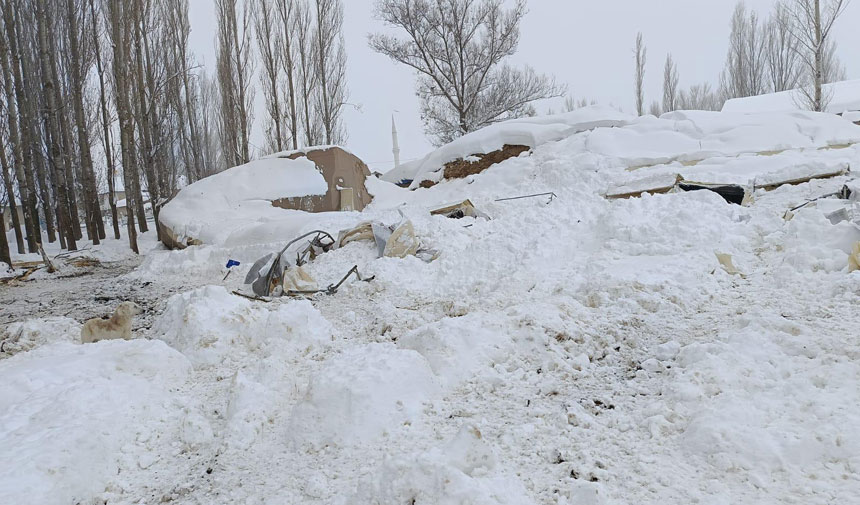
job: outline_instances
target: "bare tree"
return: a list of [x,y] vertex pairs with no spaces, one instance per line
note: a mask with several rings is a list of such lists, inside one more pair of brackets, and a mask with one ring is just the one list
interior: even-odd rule
[[319,78],[318,102],[317,109],[327,145],[340,144],[346,140],[342,124],[341,114],[347,100],[346,79],[346,55],[343,34],[343,5],[341,0],[316,0],[316,23],[314,53],[316,57],[316,71]]
[[663,113],[660,102],[656,100],[653,100],[649,108],[649,114],[658,117],[662,115]]
[[642,34],[640,31],[637,35],[634,52],[635,54],[635,90],[637,114],[642,117],[645,113],[644,80],[647,57],[647,49],[644,43]]
[[4,262],[11,265],[11,253],[6,235],[5,220],[3,215],[6,204],[10,208],[11,220],[15,233],[19,254],[25,254],[23,238],[17,213],[17,206],[15,200],[14,185],[10,173],[8,159],[6,155],[6,149],[2,137],[0,137],[0,169],[2,169],[3,192],[0,192],[1,197],[5,194],[5,198],[0,197],[0,259],[0,263]]
[[315,122],[316,112],[315,96],[319,81],[316,70],[315,59],[313,52],[315,45],[313,41],[314,37],[312,29],[313,19],[310,8],[304,0],[300,0],[296,5],[295,31],[294,33],[298,62],[301,99],[301,115],[305,137],[305,146],[311,146],[321,144],[322,133],[319,124]]
[[[4,48],[7,48],[8,58],[0,50],[0,63],[4,76],[11,85],[7,84],[6,90],[8,130],[13,150],[14,165],[22,205],[28,251],[32,253],[38,252],[38,244],[42,241],[38,216],[35,176],[38,163],[35,159],[33,147],[35,145],[34,132],[35,119],[31,102],[24,90],[27,89],[23,69],[23,56],[19,41],[18,21],[23,12],[14,10],[12,0],[3,0]],[[50,219],[50,214],[46,219],[46,226]]]
[[221,139],[223,154],[228,165],[233,167],[250,161],[250,132],[252,121],[253,99],[253,88],[251,82],[253,71],[253,61],[251,57],[251,14],[249,4],[244,0],[238,5],[237,0],[216,0],[218,26],[217,41],[218,50],[217,59],[217,75],[220,93],[219,135]]
[[851,0],[792,0],[790,6],[792,21],[792,34],[799,44],[801,57],[804,64],[806,85],[801,89],[799,100],[808,108],[815,111],[824,111],[828,105],[829,99],[823,92],[822,88],[826,80],[825,68],[832,29],[838,19],[845,11]]
[[[0,128],[8,126],[8,138],[13,144],[13,151],[20,152],[20,146],[15,147],[14,142],[18,142],[17,131],[17,115],[13,89],[12,77],[8,71],[8,45],[5,41],[4,31],[0,31],[0,61],[3,72],[0,82],[5,100],[5,107],[0,107],[1,112],[8,118],[7,126],[0,124]],[[15,197],[15,182],[10,171],[9,158],[6,154],[2,136],[0,136],[0,162],[2,162],[2,173],[4,185],[8,199],[10,209],[12,226],[15,232],[18,253],[23,255],[27,252],[24,242],[24,235],[18,213],[18,204]],[[25,190],[24,181],[22,180],[17,183]],[[20,158],[14,160],[16,164],[20,164]],[[22,205],[22,209],[27,208]]]
[[791,30],[792,20],[791,13],[783,2],[778,2],[765,26],[767,74],[770,90],[777,92],[795,89],[800,84],[802,71],[798,49],[798,43],[796,38],[792,36]]
[[92,59],[84,52],[88,44],[85,44],[86,31],[96,28],[84,22],[86,10],[84,5],[73,0],[66,0],[66,21],[68,25],[67,36],[70,58],[67,66],[70,70],[69,94],[72,102],[79,155],[83,199],[88,233],[95,246],[106,236],[98,198],[90,140],[90,133],[85,110],[88,106],[85,102],[85,75],[90,71]]
[[196,119],[199,125],[202,155],[204,171],[201,175],[203,177],[211,175],[226,167],[220,149],[221,145],[218,139],[218,125],[219,111],[217,105],[219,91],[215,78],[204,73],[200,73],[197,79],[199,83],[199,97],[200,105]]
[[12,262],[10,250],[6,233],[4,214],[3,198],[0,198],[0,264],[5,263],[11,265]]
[[827,84],[847,80],[847,71],[845,66],[838,57],[837,52],[838,46],[835,40],[831,39],[827,46],[824,54],[823,69],[822,74],[823,84]]
[[131,49],[132,29],[130,21],[133,14],[127,10],[126,2],[115,2],[109,1],[105,3],[107,10],[107,22],[110,29],[111,43],[113,47],[113,57],[112,66],[113,70],[115,106],[119,122],[122,158],[123,176],[126,192],[126,224],[130,247],[135,253],[139,253],[137,241],[137,231],[135,227],[133,181],[139,178],[137,166],[137,156],[135,150],[135,138],[132,108],[130,101],[131,87],[128,81],[132,68],[130,56]]
[[747,11],[745,4],[742,0],[736,6],[732,19],[732,24],[729,48],[724,69],[721,75],[721,91],[726,99],[759,95],[768,91],[767,82],[765,78],[767,42],[764,29],[758,19],[757,14],[753,11]]
[[297,91],[296,76],[298,71],[296,57],[297,42],[296,41],[298,30],[296,25],[298,17],[298,10],[296,0],[276,0],[278,14],[281,25],[282,44],[281,53],[281,60],[284,79],[284,87],[282,91],[286,105],[284,121],[289,129],[293,149],[298,149],[299,135],[299,116],[296,95]]
[[282,104],[281,78],[283,51],[283,35],[281,29],[282,25],[277,21],[272,0],[255,0],[254,7],[254,22],[258,49],[262,65],[260,76],[267,114],[267,123],[265,127],[267,138],[268,150],[277,152],[283,151],[286,143],[282,130],[283,115]]
[[668,54],[664,68],[663,99],[662,108],[664,112],[671,112],[678,109],[679,76],[678,71],[671,54]]
[[470,132],[500,121],[525,115],[532,109],[531,104],[538,100],[563,95],[565,90],[548,77],[537,75],[530,67],[520,71],[504,63],[516,51],[519,40],[519,24],[526,11],[525,0],[517,0],[510,9],[503,9],[503,0],[377,0],[376,13],[379,19],[406,32],[405,39],[383,34],[371,35],[369,41],[372,48],[396,61],[412,68],[419,74],[418,87],[425,130],[436,144],[442,144]]
[[693,85],[687,90],[680,91],[678,98],[677,108],[680,110],[694,110],[719,111],[722,109],[724,102],[719,93],[714,91],[709,83],[697,85]]
[[105,158],[108,193],[107,197],[115,239],[120,239],[119,223],[115,189],[116,177],[116,169],[111,138],[112,132],[112,124],[110,117],[104,66],[102,61],[101,46],[101,39],[99,35],[100,17],[96,15],[95,0],[89,0],[90,13],[94,23],[92,32],[93,42],[93,48],[99,84],[99,100],[102,135],[102,146]]
[[[170,108],[176,113],[176,123],[175,128],[178,138],[179,149],[184,166],[184,171],[188,184],[198,180],[208,171],[203,153],[203,141],[200,129],[201,88],[192,69],[196,66],[189,48],[190,25],[188,0],[163,0],[161,17],[166,24],[163,28],[166,32],[165,40],[169,42],[168,79]],[[171,174],[177,178],[179,174]]]
[[42,91],[45,104],[43,115],[46,126],[48,154],[57,182],[57,201],[58,227],[60,235],[64,237],[69,250],[77,250],[76,239],[80,229],[77,213],[72,207],[73,178],[68,155],[62,134],[61,113],[59,106],[56,76],[55,57],[53,45],[48,43],[48,31],[52,31],[50,18],[44,0],[36,0],[36,20],[37,24],[39,60],[42,83]]
[[[15,219],[14,202],[15,199],[11,184],[7,182],[9,171],[8,163],[5,154],[5,147],[0,143],[0,166],[2,168],[4,183],[4,190],[0,195],[0,264],[4,263],[12,265],[11,254],[6,232],[4,212],[8,201],[13,219]],[[21,229],[17,229],[19,235]],[[21,239],[18,245],[22,245]],[[19,246],[19,254],[21,252]]]
[[589,100],[585,98],[582,98],[578,100],[572,95],[566,95],[563,106],[563,112],[567,113],[593,105],[597,104],[597,101],[593,99]]

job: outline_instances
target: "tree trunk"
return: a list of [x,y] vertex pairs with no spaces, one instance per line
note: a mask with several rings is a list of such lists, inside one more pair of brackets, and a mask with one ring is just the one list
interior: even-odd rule
[[323,110],[321,111],[326,138],[326,144],[330,145],[333,143],[332,134],[331,109],[329,102],[327,78],[327,66],[326,62],[329,55],[329,48],[325,47],[324,42],[324,35],[323,16],[325,13],[321,9],[321,4],[320,0],[316,0],[317,12],[317,30],[316,30],[318,42],[317,46],[318,60],[317,76],[320,78],[320,90]]
[[281,0],[279,7],[281,18],[283,25],[284,47],[284,66],[289,96],[290,122],[290,131],[294,150],[298,150],[298,124],[297,105],[295,97],[295,89],[294,74],[295,66],[293,48],[293,31],[291,25],[293,18],[293,12],[294,6],[287,7],[285,0]]
[[45,0],[36,0],[37,10],[36,18],[38,35],[39,57],[41,68],[43,92],[45,102],[43,114],[49,134],[48,149],[57,181],[57,203],[59,211],[60,221],[58,227],[61,234],[65,234],[68,250],[77,250],[76,239],[71,203],[69,195],[73,181],[69,181],[67,175],[69,171],[68,166],[61,166],[64,158],[61,147],[61,139],[59,113],[55,99],[54,70],[50,68],[53,58],[47,42],[48,19],[44,4]]
[[[81,67],[83,63],[81,54],[76,10],[73,0],[67,0],[66,3],[69,26],[69,47],[71,55],[71,90],[77,132],[81,171],[83,178],[82,184],[88,230],[91,230],[93,244],[98,245],[105,235],[96,186],[89,136],[84,110],[84,81]],[[93,31],[97,26],[93,25]]]
[[825,47],[825,42],[822,36],[821,14],[820,7],[820,0],[815,0],[815,23],[816,45],[814,59],[815,57],[813,110],[823,112],[823,95],[822,91],[823,77],[823,62]]
[[127,229],[130,247],[135,253],[139,253],[134,219],[133,194],[134,177],[136,176],[136,157],[134,151],[134,132],[129,107],[129,91],[127,81],[128,64],[127,57],[129,42],[123,2],[108,2],[108,9],[110,13],[110,19],[114,57],[113,68],[115,83],[115,94],[116,108],[120,126],[121,147],[126,195],[126,211]]
[[[4,147],[0,145],[0,167],[2,167],[2,176],[5,189],[8,197],[12,226],[15,232],[18,253],[22,255],[26,253],[22,231],[17,209],[18,207],[15,200],[14,185],[10,173],[9,166]],[[4,233],[4,241],[5,239],[5,231]]]
[[8,110],[7,116],[10,136],[15,161],[14,165],[17,177],[23,212],[28,252],[33,253],[38,252],[37,242],[41,242],[41,235],[36,204],[35,184],[33,176],[34,166],[30,149],[33,139],[30,134],[30,119],[26,115],[28,111],[21,67],[21,55],[17,42],[16,19],[13,12],[11,0],[4,3],[3,14],[8,51],[11,63],[3,56],[0,61],[5,76],[13,81],[15,96],[12,95],[12,86],[7,86],[6,95]]
[[[148,130],[149,144],[149,149],[147,153],[148,160],[144,167],[144,171],[149,192],[150,204],[156,226],[157,240],[161,240],[160,230],[157,224],[157,211],[156,207],[161,198],[162,192],[162,183],[165,179],[164,174],[167,170],[165,157],[162,155],[165,144],[157,134],[159,133],[159,126],[158,108],[156,104],[156,96],[159,92],[153,73],[153,65],[148,36],[148,32],[140,27],[141,23],[145,23],[146,16],[139,1],[138,6],[138,16],[141,20],[138,24],[138,31],[139,41],[138,76],[141,82],[141,90],[148,89],[149,93],[148,100],[143,101],[142,105],[147,114],[143,114],[144,129]],[[141,92],[140,97],[145,98],[147,93]],[[145,212],[142,221],[146,222]]]
[[[44,107],[40,100],[43,88],[35,87],[33,83],[39,82],[40,77],[35,70],[31,68],[31,62],[37,60],[39,56],[23,54],[25,48],[21,47],[20,61],[21,83],[20,89],[22,97],[19,97],[19,108],[25,110],[24,120],[29,131],[29,144],[23,147],[29,150],[35,166],[35,175],[38,180],[38,188],[42,206],[42,214],[45,220],[45,226],[49,242],[53,243],[57,240],[54,217],[53,199],[49,189],[49,185],[54,186],[53,172],[49,173],[41,146],[49,144],[43,141],[43,133],[46,139],[49,134],[39,126],[39,110]],[[36,209],[36,181],[32,180],[33,176],[33,171],[26,171],[26,176],[32,179],[28,181],[32,188],[31,195],[34,219],[38,219],[38,213]],[[15,26],[18,39],[24,41],[22,25]],[[37,246],[43,241],[40,235],[36,237]]]
[[12,261],[8,242],[6,235],[5,223],[4,214],[2,208],[0,208],[0,263],[6,263],[11,266]]
[[115,239],[119,240],[121,237],[119,227],[119,223],[115,197],[115,184],[116,170],[111,139],[111,124],[108,111],[104,73],[104,69],[101,61],[100,42],[96,25],[96,14],[94,4],[94,0],[90,0],[90,9],[94,24],[93,35],[93,47],[99,80],[99,98],[100,102],[104,149],[105,153],[107,170],[108,194],[108,201],[110,209],[112,225]]

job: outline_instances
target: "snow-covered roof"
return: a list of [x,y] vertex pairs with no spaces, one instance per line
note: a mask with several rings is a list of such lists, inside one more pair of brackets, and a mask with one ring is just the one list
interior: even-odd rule
[[[799,103],[802,103],[800,91],[794,90],[743,98],[738,98],[727,101],[722,110],[726,112],[741,112],[745,113],[762,112],[784,112],[804,109]],[[838,114],[848,111],[860,111],[860,80],[849,80],[823,86],[823,92],[826,97],[830,97],[826,112]]]
[[305,158],[293,160],[276,157],[268,157],[239,166],[200,180],[182,189],[175,198],[162,209],[159,220],[177,233],[194,237],[208,244],[222,243],[224,239],[239,228],[263,220],[282,217],[287,211],[272,206],[272,202],[279,199],[327,194],[328,184],[314,163]]
[[610,107],[595,105],[564,114],[521,118],[492,125],[464,136],[430,153],[421,159],[404,164],[384,174],[383,180],[396,183],[405,180],[419,180],[423,174],[435,172],[449,162],[476,154],[484,154],[501,149],[505,145],[522,145],[533,148],[549,142],[557,141],[578,133],[600,127],[620,126],[635,118]]

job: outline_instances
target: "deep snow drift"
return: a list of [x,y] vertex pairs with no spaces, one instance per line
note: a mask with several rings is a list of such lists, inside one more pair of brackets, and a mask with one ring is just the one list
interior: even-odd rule
[[[860,490],[860,410],[860,342],[857,338],[860,273],[848,271],[849,256],[860,237],[858,202],[828,199],[808,205],[785,220],[786,210],[852,183],[852,174],[756,192],[752,206],[735,206],[706,191],[606,201],[605,190],[645,176],[686,170],[739,181],[795,174],[820,164],[855,166],[860,160],[860,128],[838,117],[805,113],[755,116],[684,112],[565,134],[474,176],[415,191],[373,181],[374,203],[361,214],[337,214],[333,230],[372,218],[392,225],[408,217],[423,244],[442,253],[437,260],[378,258],[372,243],[356,242],[317,258],[305,268],[322,286],[337,280],[354,265],[373,282],[348,282],[335,296],[261,303],[231,295],[251,262],[294,236],[254,235],[256,242],[231,241],[179,251],[153,250],[139,269],[125,278],[160,284],[166,278],[187,283],[187,290],[170,298],[143,340],[79,346],[72,342],[73,321],[29,322],[32,348],[0,363],[0,503],[46,503],[443,504],[541,504],[588,505],[691,503],[852,503]],[[467,198],[493,219],[431,217],[426,209]],[[497,199],[549,191],[558,197],[502,201]],[[224,281],[226,259],[243,263]],[[834,222],[826,216],[841,208],[849,218]],[[717,257],[731,254],[733,274]],[[320,221],[308,220],[298,232],[318,227]]]

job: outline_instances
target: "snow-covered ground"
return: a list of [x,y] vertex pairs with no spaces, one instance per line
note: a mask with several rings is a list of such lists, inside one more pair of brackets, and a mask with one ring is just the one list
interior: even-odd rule
[[[409,217],[423,245],[441,252],[437,260],[378,258],[375,245],[358,241],[317,258],[305,268],[322,286],[337,281],[354,265],[373,282],[349,282],[334,296],[255,302],[232,295],[252,262],[292,238],[258,235],[259,243],[231,242],[172,251],[153,246],[135,271],[99,281],[163,296],[135,341],[74,344],[82,315],[40,311],[41,320],[17,321],[5,329],[35,344],[0,361],[0,503],[37,504],[239,503],[244,504],[552,504],[585,505],[693,503],[710,504],[853,503],[860,494],[860,346],[858,338],[860,273],[848,273],[849,254],[860,238],[858,203],[825,199],[783,218],[787,210],[852,182],[852,174],[757,193],[751,207],[734,206],[706,191],[607,201],[601,195],[610,187],[666,170],[666,163],[714,174],[726,166],[736,179],[748,169],[770,174],[820,162],[860,163],[860,126],[825,115],[788,115],[756,116],[693,113],[632,121],[547,139],[527,155],[508,160],[479,175],[413,191],[370,180],[375,202],[361,214],[346,213],[331,226],[346,227],[371,218],[391,225]],[[494,219],[430,217],[427,208],[467,198]],[[62,280],[42,279],[0,294],[12,300],[17,290],[62,285]],[[850,219],[833,225],[826,215],[844,206]],[[497,199],[552,191],[558,196],[506,201]],[[730,274],[716,255],[730,254],[739,274]],[[228,258],[243,263],[224,280]]]

